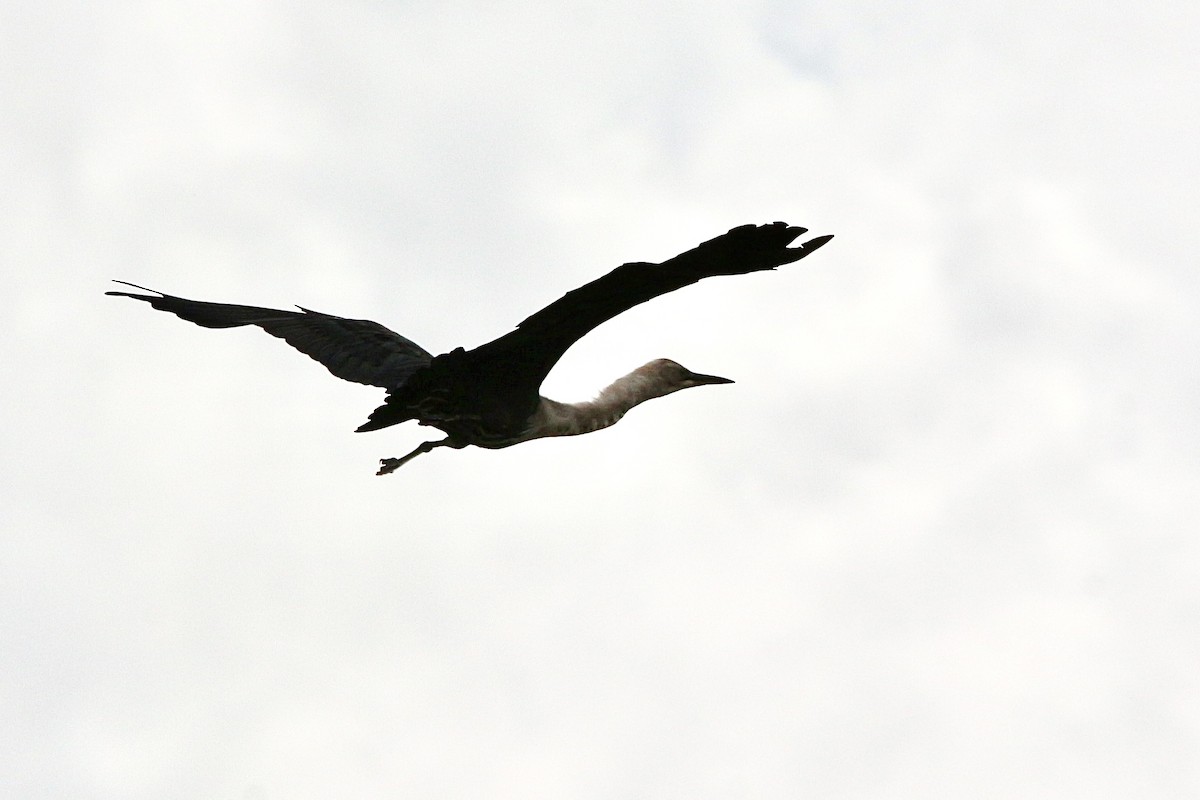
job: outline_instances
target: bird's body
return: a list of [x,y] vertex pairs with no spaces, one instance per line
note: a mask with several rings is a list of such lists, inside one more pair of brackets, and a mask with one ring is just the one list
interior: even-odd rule
[[668,359],[657,359],[620,378],[589,402],[571,404],[553,401],[538,394],[544,377],[572,344],[598,325],[637,304],[711,276],[740,274],[769,269],[801,259],[833,237],[819,236],[794,249],[787,246],[806,230],[777,223],[762,226],[744,225],[660,264],[629,263],[572,292],[526,319],[512,332],[472,350],[457,349],[435,357],[411,341],[372,321],[346,319],[301,308],[299,312],[195,301],[159,293],[155,296],[121,292],[107,294],[134,298],[202,326],[216,328],[256,325],[325,365],[336,377],[387,389],[387,399],[358,430],[372,431],[411,420],[443,430],[447,439],[425,443],[401,459],[383,459],[378,475],[388,473],[420,454],[439,446],[501,448],[537,438],[583,434],[611,426],[636,404],[692,386],[732,382],[727,379],[695,373]]

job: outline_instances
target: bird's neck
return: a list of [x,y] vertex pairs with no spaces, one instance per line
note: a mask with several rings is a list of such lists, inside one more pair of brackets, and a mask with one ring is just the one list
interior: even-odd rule
[[645,401],[662,395],[660,382],[654,380],[639,369],[617,380],[601,391],[597,399],[576,403],[563,403],[542,397],[531,427],[531,438],[577,435],[592,432],[614,425],[633,407]]

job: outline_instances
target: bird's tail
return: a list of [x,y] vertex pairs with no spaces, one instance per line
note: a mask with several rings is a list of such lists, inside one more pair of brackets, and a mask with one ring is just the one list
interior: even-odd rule
[[369,432],[400,424],[417,418],[408,407],[398,402],[393,395],[389,395],[384,404],[376,408],[369,416],[368,421],[356,428],[356,432]]

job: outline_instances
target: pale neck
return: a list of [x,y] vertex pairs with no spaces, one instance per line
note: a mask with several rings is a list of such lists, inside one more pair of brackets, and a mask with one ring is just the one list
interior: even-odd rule
[[620,378],[601,391],[597,399],[576,403],[563,403],[543,397],[530,429],[531,438],[550,436],[579,435],[612,426],[636,405],[662,395],[660,384],[638,369]]

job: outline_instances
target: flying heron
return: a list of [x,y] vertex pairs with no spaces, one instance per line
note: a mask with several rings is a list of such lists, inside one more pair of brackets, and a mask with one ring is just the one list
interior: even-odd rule
[[732,383],[730,379],[693,372],[668,359],[655,359],[612,383],[593,402],[561,403],[538,394],[543,380],[571,345],[600,324],[641,303],[712,276],[746,274],[798,261],[828,242],[833,236],[817,236],[796,247],[787,246],[808,230],[777,222],[763,226],[743,225],[662,263],[630,262],[571,292],[522,321],[513,331],[470,351],[460,348],[435,357],[415,343],[373,321],[348,319],[305,309],[293,311],[188,300],[122,281],[115,281],[152,294],[111,291],[105,294],[133,298],[206,328],[225,328],[256,325],[322,364],[337,378],[386,389],[386,399],[356,431],[373,431],[412,420],[442,430],[447,438],[423,443],[402,458],[382,458],[378,476],[390,473],[417,456],[442,446],[458,449],[471,445],[495,450],[541,437],[578,435],[611,426],[641,402],[695,386]]

